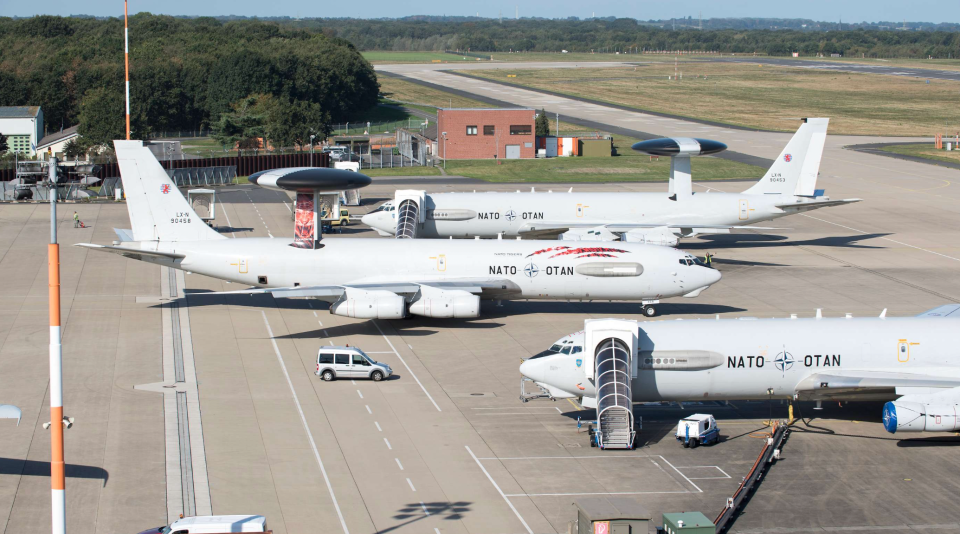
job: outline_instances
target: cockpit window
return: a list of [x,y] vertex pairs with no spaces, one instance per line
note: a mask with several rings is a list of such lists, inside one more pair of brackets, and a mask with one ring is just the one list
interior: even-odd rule
[[562,348],[562,345],[560,344],[553,344],[549,350],[553,352],[560,352]]
[[583,351],[583,347],[578,345],[579,346],[574,346],[571,352],[571,354],[575,354],[579,353]]
[[571,352],[572,347],[568,345],[562,348],[561,353],[566,354],[570,354]]

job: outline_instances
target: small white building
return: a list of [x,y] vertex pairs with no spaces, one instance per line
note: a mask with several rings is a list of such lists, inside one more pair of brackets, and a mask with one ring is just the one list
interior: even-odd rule
[[38,144],[43,136],[43,129],[44,125],[43,114],[40,106],[0,106],[0,133],[7,137],[8,151],[21,153],[27,156],[32,156],[36,153]]
[[63,153],[67,143],[79,137],[78,130],[78,125],[47,135],[41,139],[37,145],[36,149],[40,159],[47,160],[52,156],[55,156],[62,160],[64,157]]

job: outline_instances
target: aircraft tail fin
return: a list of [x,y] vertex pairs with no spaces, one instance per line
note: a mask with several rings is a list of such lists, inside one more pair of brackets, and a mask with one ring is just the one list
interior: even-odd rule
[[128,141],[118,140],[114,142],[132,228],[132,238],[137,241],[162,241],[166,242],[212,240],[226,238],[211,228],[199,218],[149,149],[140,141]]
[[755,184],[744,192],[750,194],[779,194],[813,196],[815,192],[816,182],[825,141],[829,118],[808,118],[802,124],[764,176]]

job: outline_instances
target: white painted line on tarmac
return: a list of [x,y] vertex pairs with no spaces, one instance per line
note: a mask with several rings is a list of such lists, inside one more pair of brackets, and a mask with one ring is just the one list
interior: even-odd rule
[[[224,214],[224,215],[227,220],[228,225],[232,230],[233,226],[228,215],[221,198],[220,202],[221,206],[221,210]],[[236,238],[235,232],[231,231],[231,235],[235,238]]]
[[434,530],[435,534],[441,534],[439,529],[438,528],[434,528]]
[[388,438],[383,438],[384,441],[386,445],[389,450],[392,450],[392,447],[390,443],[387,439]]
[[394,351],[363,351],[367,354],[394,354]]
[[597,496],[620,495],[636,495],[659,494],[686,494],[692,492],[685,490],[683,491],[662,491],[640,492],[606,492],[584,493],[542,493],[530,494],[526,493],[516,494],[506,494],[505,497],[544,497],[548,496],[552,497],[561,496]]
[[349,530],[347,526],[335,495],[329,478],[326,471],[313,436],[308,424],[286,367],[267,318],[265,312],[261,311],[262,316],[265,324],[278,361],[287,382],[298,411],[302,425],[307,435],[310,444],[328,490],[333,504],[335,508],[344,534],[349,534]]
[[363,399],[363,397],[362,393],[358,388],[357,392],[361,399]]
[[[322,327],[323,327],[323,325],[322,321],[318,320],[319,325]],[[316,312],[314,312],[315,317],[316,316]]]
[[375,425],[378,431],[382,432],[382,428],[380,427],[379,423],[375,421]]
[[557,411],[557,412],[562,414],[563,412],[557,407],[555,407]]
[[400,470],[404,470],[404,469],[399,459],[400,458],[395,458],[395,460]]
[[482,457],[477,459],[482,460],[496,460],[500,461],[507,460],[544,460],[548,459],[555,460],[568,460],[591,459],[614,459],[619,460],[645,458],[659,458],[662,456],[656,455],[586,455],[582,456],[544,456],[522,457]]
[[406,478],[406,482],[407,481],[409,486],[413,492],[416,492],[416,489],[413,484],[410,478]]
[[475,461],[491,483],[502,497],[519,520],[522,523],[528,534],[535,534],[525,521],[508,497],[501,489],[477,457],[468,446],[464,446],[470,455]]
[[671,463],[662,456],[659,457],[685,479],[695,488],[696,488],[699,493],[703,493],[703,490],[701,489],[694,483],[685,475]]
[[417,383],[428,398],[438,411],[442,411],[431,395],[427,391],[417,376],[413,372],[399,353],[390,341],[388,337],[384,334],[376,321],[372,321],[378,331],[393,351],[394,354],[399,358],[401,362]]
[[421,506],[424,512],[427,516],[431,515],[428,510],[424,502],[422,501],[420,501]]
[[370,405],[365,405],[365,407],[368,412],[368,414],[371,414],[372,416],[372,412],[369,406]]
[[[315,311],[313,311],[314,316],[317,317],[317,312]],[[321,325],[322,327],[322,322]],[[311,306],[312,308],[312,305]]]

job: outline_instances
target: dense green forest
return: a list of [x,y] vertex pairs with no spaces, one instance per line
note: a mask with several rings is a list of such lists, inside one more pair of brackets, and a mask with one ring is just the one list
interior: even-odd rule
[[[690,50],[787,55],[792,51],[806,55],[839,53],[866,57],[957,58],[960,51],[960,33],[944,31],[911,31],[859,29],[847,31],[773,30],[698,30],[690,28],[699,22],[693,19],[679,19],[676,30],[668,23],[663,27],[630,19],[503,19],[456,19],[410,17],[396,20],[338,19],[287,20],[282,23],[299,28],[317,30],[346,39],[362,50],[410,50],[414,51],[469,50],[479,52],[535,51],[554,52],[564,49],[574,52],[588,52],[592,50],[636,47],[640,50]],[[704,21],[704,27],[709,28],[709,21]]]
[[[344,121],[376,105],[379,89],[373,69],[349,41],[325,33],[257,20],[225,21],[209,18],[181,18],[140,14],[130,17],[131,114],[134,137],[149,137],[157,131],[194,130],[216,124],[235,104],[251,94],[272,95],[281,103],[306,109],[312,121]],[[124,20],[41,16],[25,19],[0,18],[0,105],[42,105],[47,132],[81,123],[81,130],[98,139],[120,138],[124,130]]]

